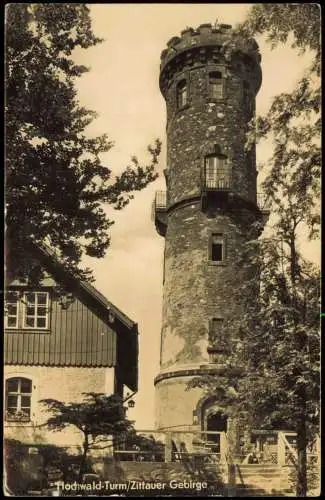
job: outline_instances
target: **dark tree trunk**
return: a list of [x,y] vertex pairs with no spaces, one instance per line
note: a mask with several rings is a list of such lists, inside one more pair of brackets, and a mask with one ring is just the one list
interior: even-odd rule
[[87,455],[89,449],[89,445],[88,436],[86,433],[83,445],[83,453],[81,459],[79,472],[78,479],[79,482],[82,482],[82,477],[84,473],[85,466]]
[[307,497],[307,440],[306,423],[305,419],[301,419],[297,427],[297,476],[296,495],[299,497]]

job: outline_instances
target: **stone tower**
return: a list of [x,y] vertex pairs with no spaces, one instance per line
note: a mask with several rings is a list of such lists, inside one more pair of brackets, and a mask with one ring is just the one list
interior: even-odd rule
[[[221,373],[226,353],[227,320],[240,312],[240,304],[233,299],[233,290],[240,278],[234,267],[236,252],[246,237],[252,222],[264,219],[257,200],[255,147],[245,152],[245,136],[247,125],[255,111],[255,98],[261,84],[260,56],[256,42],[233,32],[231,26],[223,24],[213,27],[209,24],[201,24],[198,29],[186,28],[179,37],[173,37],[161,55],[160,88],[167,105],[167,167],[165,171],[167,191],[157,193],[153,212],[158,233],[165,237],[163,299],[163,320],[161,336],[160,371],[155,380],[156,394],[156,424],[158,429],[178,428],[209,429],[209,418],[217,413],[214,403],[203,396],[203,391],[197,388],[184,391],[191,378],[210,372],[217,376]],[[226,425],[224,415],[219,416],[219,423],[215,420],[216,431]]]

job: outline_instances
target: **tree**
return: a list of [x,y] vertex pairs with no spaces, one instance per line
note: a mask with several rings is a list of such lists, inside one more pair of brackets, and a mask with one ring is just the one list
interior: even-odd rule
[[45,399],[40,401],[51,415],[43,425],[54,431],[61,431],[69,426],[73,426],[83,433],[83,452],[81,458],[79,472],[79,479],[81,482],[89,450],[101,447],[106,447],[107,437],[117,438],[126,435],[133,430],[133,424],[125,417],[125,410],[123,406],[123,401],[119,396],[114,394],[109,396],[103,394],[90,392],[92,393],[84,393],[85,396],[82,402],[65,403],[54,399]]
[[[249,278],[243,281],[234,292],[234,300],[241,305],[243,313],[228,323],[228,356],[221,376],[216,377],[212,375],[194,379],[189,387],[203,387],[209,395],[213,396],[227,415],[238,422],[243,422],[246,428],[275,429],[279,430],[290,429],[297,433],[297,459],[293,457],[297,472],[296,496],[307,496],[307,450],[319,432],[320,376],[319,298],[320,290],[319,272],[315,265],[305,260],[297,249],[297,234],[302,217],[295,205],[283,209],[283,216],[277,225],[275,234],[271,239],[251,240],[237,256],[238,273],[244,269]],[[258,287],[260,291],[257,298],[255,291]]]
[[238,29],[236,36],[243,32],[246,36],[265,35],[272,47],[288,41],[301,52],[310,51],[312,55],[311,65],[292,93],[283,93],[275,97],[267,114],[252,121],[247,137],[247,150],[258,140],[269,136],[273,138],[273,154],[265,169],[266,176],[262,186],[272,213],[273,225],[268,238],[251,239],[239,252],[234,273],[244,272],[245,277],[234,293],[234,302],[242,305],[241,315],[229,323],[228,358],[221,377],[208,376],[193,380],[189,387],[200,386],[215,398],[228,415],[243,421],[250,427],[293,428],[297,434],[297,496],[307,496],[307,448],[319,431],[319,366],[320,350],[319,327],[319,306],[320,284],[318,267],[306,260],[299,248],[302,233],[307,233],[310,238],[318,237],[320,180],[320,90],[319,83],[320,61],[320,14],[316,4],[256,4],[251,7],[247,20]]
[[267,165],[267,176],[263,186],[269,199],[275,194],[277,185],[283,175],[290,175],[290,182],[297,192],[309,199],[308,210],[305,215],[305,220],[311,237],[316,236],[319,223],[319,206],[321,163],[320,134],[321,133],[320,100],[321,93],[320,84],[320,7],[316,4],[295,4],[256,4],[252,6],[245,22],[239,27],[239,31],[249,36],[263,35],[272,48],[285,43],[290,43],[291,47],[297,49],[300,54],[308,53],[310,57],[310,65],[291,93],[282,93],[274,97],[271,105],[265,116],[259,116],[250,123],[250,132],[247,136],[247,149],[253,143],[267,137],[273,137],[273,154]]
[[6,207],[7,241],[10,259],[21,276],[32,276],[32,270],[24,254],[26,241],[47,242],[58,254],[62,262],[72,272],[82,278],[91,279],[91,272],[80,267],[81,258],[84,254],[95,257],[103,257],[110,242],[108,230],[113,222],[106,214],[102,204],[108,204],[119,210],[129,203],[135,191],[142,189],[157,177],[156,168],[161,145],[158,139],[153,146],[148,147],[150,158],[149,164],[142,167],[136,157],[131,157],[131,164],[120,175],[114,176],[109,168],[102,164],[100,155],[114,147],[105,134],[98,137],[88,137],[86,129],[96,114],[79,105],[75,81],[90,69],[74,63],[72,57],[74,49],[92,47],[103,41],[92,33],[89,9],[85,4],[21,4],[8,4],[6,12]]
[[[309,52],[311,56],[311,64],[291,94],[283,93],[275,97],[266,116],[257,118],[255,123],[257,140],[272,135],[274,144],[273,154],[268,165],[269,169],[263,187],[277,217],[275,236],[288,247],[289,265],[286,280],[282,277],[282,285],[278,285],[281,292],[284,283],[290,283],[288,300],[293,314],[286,315],[283,324],[282,331],[288,330],[286,341],[294,334],[297,357],[294,364],[297,376],[293,377],[295,390],[293,392],[299,415],[297,421],[298,472],[297,495],[305,496],[307,491],[306,448],[308,440],[309,420],[308,415],[315,415],[316,409],[309,406],[319,404],[318,373],[319,341],[318,337],[319,291],[317,272],[305,263],[297,250],[298,228],[307,229],[309,238],[317,238],[320,219],[319,207],[321,160],[320,137],[321,128],[320,105],[320,10],[317,4],[259,4],[252,7],[243,28],[253,35],[264,34],[272,47],[291,40],[291,46],[301,53]],[[313,311],[313,328],[309,324],[308,310]],[[314,349],[310,354],[310,342]],[[288,366],[292,366],[292,359]]]

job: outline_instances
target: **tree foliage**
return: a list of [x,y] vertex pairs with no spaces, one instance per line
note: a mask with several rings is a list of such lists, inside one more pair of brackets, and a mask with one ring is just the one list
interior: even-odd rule
[[290,176],[289,180],[292,187],[301,198],[308,200],[308,210],[305,215],[305,221],[310,229],[310,236],[315,237],[319,221],[318,217],[320,188],[321,164],[320,133],[321,133],[320,96],[320,10],[317,4],[255,4],[251,8],[247,19],[239,29],[251,36],[264,35],[272,48],[285,43],[298,50],[300,54],[308,53],[310,58],[310,64],[292,92],[284,92],[274,97],[268,112],[252,121],[247,139],[247,148],[256,140],[272,136],[273,142],[273,153],[268,163],[267,175],[263,186],[267,195],[277,203],[278,187],[283,175]]
[[297,496],[307,496],[307,449],[319,432],[320,378],[320,359],[319,312],[320,280],[319,269],[305,258],[301,243],[301,234],[308,230],[308,237],[318,236],[320,180],[320,96],[319,77],[320,55],[320,8],[314,4],[256,4],[251,7],[247,21],[238,29],[250,36],[265,35],[268,43],[273,47],[286,42],[301,52],[309,51],[311,55],[310,67],[291,93],[283,93],[275,97],[268,112],[252,122],[247,138],[247,149],[257,140],[268,137],[273,138],[273,154],[268,163],[263,187],[271,209],[273,224],[268,238],[252,239],[239,250],[233,271],[236,275],[242,272],[245,277],[233,294],[234,302],[241,305],[241,314],[230,322],[227,359],[223,366],[222,376],[207,376],[194,379],[188,388],[199,386],[215,399],[228,415],[243,421],[251,428],[293,429],[297,434]]
[[108,204],[118,210],[124,207],[133,196],[133,192],[142,189],[157,177],[155,170],[160,150],[160,140],[148,148],[150,162],[142,167],[136,157],[131,157],[131,164],[120,175],[114,176],[111,170],[101,162],[101,153],[107,152],[114,146],[105,134],[98,137],[88,137],[87,127],[95,117],[95,113],[82,107],[77,100],[76,80],[90,69],[73,62],[73,51],[77,48],[87,49],[102,42],[92,31],[89,9],[86,4],[9,4],[6,11],[6,189],[8,245],[10,243],[10,259],[15,261],[15,267],[24,276],[30,269],[23,268],[25,241],[31,239],[35,242],[45,241],[57,251],[63,263],[76,274],[85,278],[90,278],[89,270],[82,271],[79,264],[83,255],[102,257],[110,243],[109,230],[112,223],[105,212],[103,204]]
[[54,431],[61,431],[70,426],[77,428],[83,435],[83,453],[81,459],[79,474],[80,480],[84,472],[84,468],[89,450],[107,445],[107,438],[111,436],[113,438],[125,436],[133,430],[133,424],[126,417],[122,398],[115,394],[108,396],[98,393],[90,393],[84,393],[84,400],[80,402],[65,403],[54,399],[45,399],[40,401],[46,408],[50,415],[44,425]]
[[[297,247],[297,235],[300,224],[288,208],[277,228],[277,238],[250,241],[237,256],[238,269],[244,270],[249,278],[238,284],[238,288],[233,291],[233,299],[242,306],[243,313],[229,322],[227,358],[221,374],[217,377],[211,375],[194,379],[188,388],[201,386],[209,395],[213,396],[224,413],[250,428],[261,429],[296,430],[298,457],[296,461],[298,477],[297,494],[305,496],[307,489],[307,449],[314,441],[319,432],[320,394],[320,354],[319,309],[320,279],[317,267],[303,258]],[[253,292],[259,288],[258,295]]]

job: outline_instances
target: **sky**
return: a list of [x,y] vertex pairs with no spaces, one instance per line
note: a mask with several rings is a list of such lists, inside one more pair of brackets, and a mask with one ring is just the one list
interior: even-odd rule
[[[93,30],[96,35],[105,39],[103,43],[75,54],[74,60],[89,67],[90,71],[77,82],[80,104],[97,112],[98,116],[87,130],[89,135],[99,135],[106,133],[115,144],[112,150],[102,155],[103,163],[117,173],[130,163],[131,156],[136,155],[143,163],[149,159],[145,148],[158,137],[164,142],[159,164],[159,173],[165,168],[166,148],[166,116],[165,103],[158,86],[160,55],[170,37],[178,36],[187,25],[196,28],[201,24],[218,22],[235,25],[243,21],[249,9],[249,4],[216,4],[94,4],[90,6]],[[96,279],[95,286],[113,303],[139,325],[139,390],[135,398],[135,407],[129,410],[128,417],[134,421],[137,429],[154,429],[154,377],[159,373],[159,357],[162,302],[162,269],[164,239],[157,234],[151,215],[151,206],[155,191],[165,188],[164,178],[161,174],[158,179],[141,192],[135,194],[135,199],[122,211],[113,211],[107,206],[107,211],[115,221],[111,231],[111,245],[104,259],[85,258],[84,264],[92,268]],[[309,55],[300,56],[288,46],[281,46],[271,51],[262,38],[257,38],[262,56],[263,83],[256,100],[257,114],[262,114],[267,111],[273,96],[279,93],[293,90],[295,83],[302,75],[309,62]],[[265,161],[272,152],[271,141],[264,141],[257,149],[257,163]],[[307,253],[318,262],[320,253],[320,244],[305,244]]]

